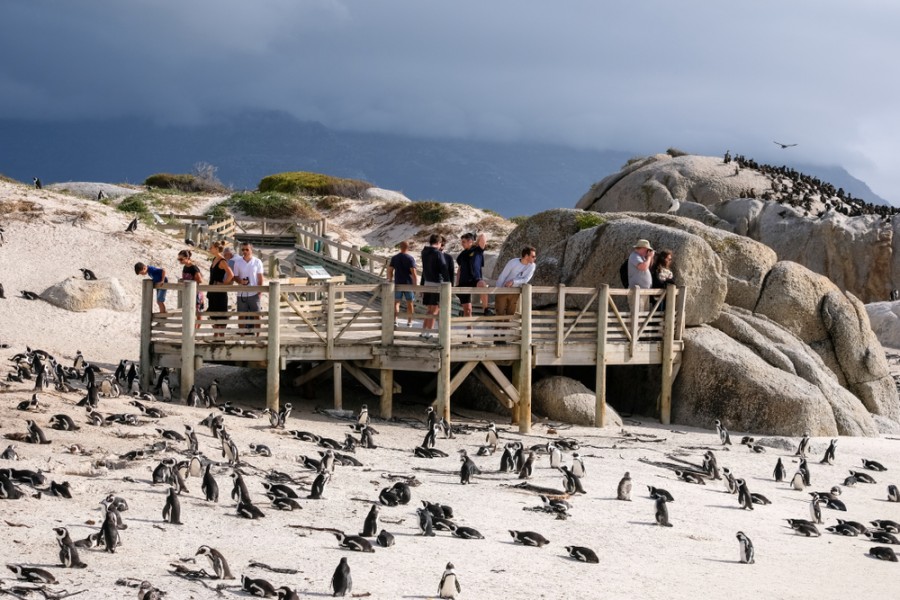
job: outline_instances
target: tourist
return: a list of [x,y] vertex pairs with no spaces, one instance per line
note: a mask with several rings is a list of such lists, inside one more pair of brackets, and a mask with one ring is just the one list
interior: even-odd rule
[[[437,286],[444,281],[450,281],[444,278],[447,276],[447,266],[441,251],[442,243],[441,234],[434,234],[430,235],[428,245],[423,248],[421,256],[422,260],[421,284],[425,286]],[[423,296],[423,303],[426,307],[427,316],[423,323],[423,331],[419,336],[427,338],[432,336],[428,331],[434,327],[434,316],[439,313],[440,293],[426,292]]]
[[[393,281],[395,285],[413,285],[416,280],[416,263],[414,257],[408,253],[409,244],[406,240],[399,243],[399,252],[391,258],[387,270],[387,278]],[[407,327],[411,327],[414,313],[414,295],[412,291],[394,291],[394,310],[395,326],[398,319],[401,300],[406,299]]]
[[[463,248],[456,260],[459,267],[456,279],[456,285],[463,288],[488,287],[482,276],[482,270],[484,263],[484,250],[486,246],[486,238],[483,232],[477,236],[477,242],[474,233],[466,233],[461,236],[461,241]],[[471,294],[457,294],[463,310],[463,317],[472,317],[472,305]],[[481,301],[486,315],[493,314],[487,304],[487,297],[483,294]]]
[[[496,287],[519,288],[530,281],[535,272],[536,252],[535,247],[527,246],[522,249],[520,258],[514,258],[507,262],[496,282]],[[514,315],[518,309],[519,295],[507,294],[498,294],[495,299],[496,315]]]
[[[642,289],[652,289],[652,276],[650,268],[652,264],[655,253],[648,240],[644,239],[639,239],[634,246],[628,260],[628,288],[632,289],[636,287]],[[646,304],[645,300],[641,300],[640,305],[640,310],[644,309]],[[633,313],[636,312],[633,305],[631,309]]]
[[[252,244],[244,242],[240,246],[240,257],[235,259],[233,270],[233,283],[244,286],[262,286],[264,269],[261,260],[252,255]],[[238,313],[245,312],[260,313],[260,292],[238,291],[237,308]],[[254,329],[259,325],[245,324],[245,329]],[[277,297],[269,301],[279,302]],[[244,319],[253,318],[245,315]]]
[[671,269],[674,256],[673,251],[666,249],[659,252],[656,257],[651,268],[652,288],[659,289],[665,289],[669,283],[674,284],[674,275]]
[[[182,270],[181,281],[195,281],[198,285],[203,283],[202,274],[200,270],[192,261],[192,254],[190,250],[185,249],[178,252],[178,261],[182,266]],[[199,323],[204,302],[204,294],[198,291],[195,298],[195,307],[196,311],[197,327],[199,327]]]
[[[224,256],[225,242],[220,240],[211,244],[209,250],[212,255],[212,260],[209,279],[210,285],[230,285],[235,275]],[[208,292],[208,306],[207,311],[213,313],[224,313],[228,311],[228,296],[226,292],[212,292]],[[215,321],[221,321],[228,319],[228,315],[216,315],[209,317]],[[213,324],[214,329],[225,329],[226,323]],[[221,337],[223,333],[216,333],[216,337]]]
[[[141,262],[134,264],[134,270],[136,275],[148,275],[155,285],[162,283],[168,283],[165,269],[147,265]],[[166,300],[167,290],[163,289],[156,289],[156,296],[157,304],[160,313],[166,313]]]
[[234,262],[235,262],[233,250],[230,246],[226,246],[222,251],[223,256],[227,262],[228,265],[233,271],[234,267]]

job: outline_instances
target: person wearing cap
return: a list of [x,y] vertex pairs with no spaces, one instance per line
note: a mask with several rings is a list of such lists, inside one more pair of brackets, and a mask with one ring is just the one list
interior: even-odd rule
[[[628,261],[628,286],[630,290],[636,287],[643,289],[652,289],[652,277],[651,268],[655,252],[647,239],[639,239],[635,244]],[[641,304],[641,310],[645,309],[646,300],[642,299]]]

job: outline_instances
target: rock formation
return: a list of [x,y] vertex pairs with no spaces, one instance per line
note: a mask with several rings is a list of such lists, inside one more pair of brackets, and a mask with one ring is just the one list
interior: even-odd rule
[[[551,420],[580,425],[593,426],[595,417],[596,397],[594,392],[576,380],[566,377],[555,376],[542,379],[535,383],[532,390],[532,411],[537,414],[545,416]],[[606,427],[621,428],[623,423],[621,418],[612,406],[608,402],[606,410]]]
[[132,303],[117,278],[108,278],[91,281],[85,280],[78,277],[72,277],[50,287],[42,293],[41,297],[49,303],[66,310],[79,312],[97,308],[102,308],[117,311],[130,311],[133,307]]

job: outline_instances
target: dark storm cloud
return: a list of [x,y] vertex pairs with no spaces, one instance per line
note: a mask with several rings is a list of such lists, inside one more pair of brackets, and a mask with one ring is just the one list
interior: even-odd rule
[[894,75],[900,7],[890,2],[759,2],[727,3],[652,0],[624,2],[512,0],[438,2],[434,0],[127,0],[7,0],[1,9],[0,113],[5,117],[69,118],[140,115],[166,122],[193,122],[211,114],[251,108],[275,109],[340,128],[506,140],[533,139],[590,147],[658,151],[672,145],[700,152],[740,151],[766,161],[781,158],[771,140],[801,143],[794,151],[799,162],[842,163],[888,198],[898,198],[892,165],[897,163],[900,123],[895,106],[900,84]]

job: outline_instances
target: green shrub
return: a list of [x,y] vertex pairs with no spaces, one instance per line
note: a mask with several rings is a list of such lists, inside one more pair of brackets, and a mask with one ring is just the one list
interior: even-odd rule
[[596,213],[590,212],[585,212],[575,215],[575,221],[580,231],[582,230],[598,226],[607,222],[605,218]]
[[689,152],[684,151],[677,148],[671,147],[666,150],[667,154],[672,157],[676,157],[689,155]]
[[290,218],[307,219],[313,219],[321,217],[317,211],[306,200],[278,192],[240,192],[232,195],[228,201],[229,204],[241,212],[249,216],[264,218],[286,219]]
[[222,219],[230,215],[230,213],[228,209],[230,204],[228,200],[214,204],[206,211],[205,215],[217,219]]
[[317,173],[302,172],[288,172],[270,175],[263,178],[258,185],[259,192],[279,192],[289,194],[306,194],[316,196],[325,196],[332,195],[346,197],[358,198],[364,190],[374,186],[370,183],[360,180],[339,178]]
[[222,193],[228,190],[215,178],[202,177],[192,174],[181,174],[157,173],[145,179],[144,184],[151,187],[193,193],[197,192],[202,193]]
[[450,206],[436,201],[416,201],[404,206],[398,213],[398,217],[418,225],[433,225],[441,222],[449,218],[453,215],[453,211]]
[[[369,245],[365,245],[360,248],[360,251],[370,254],[374,254],[374,248]],[[360,256],[360,263],[362,267],[367,266],[368,262],[368,258],[364,257],[365,256]]]
[[530,217],[528,216],[522,215],[518,215],[520,216],[515,216],[510,218],[509,220],[513,223],[517,225],[521,225],[527,221]]
[[315,201],[316,208],[320,210],[330,211],[341,207],[345,201],[345,199],[334,195],[318,197]]
[[144,193],[130,196],[121,201],[117,206],[117,210],[130,213],[135,213],[141,215],[149,215],[150,211],[148,206],[148,202],[152,202],[152,197],[148,194],[142,194]]

